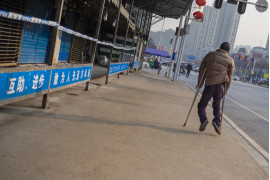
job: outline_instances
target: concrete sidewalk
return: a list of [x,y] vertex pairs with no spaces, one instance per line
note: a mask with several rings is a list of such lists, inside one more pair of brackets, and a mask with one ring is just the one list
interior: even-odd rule
[[[199,122],[195,107],[186,127],[181,126],[184,122],[192,101],[194,94],[184,83],[174,83],[169,80],[164,80],[159,76],[144,72],[138,72],[125,76],[121,76],[120,79],[111,78],[108,85],[103,85],[104,79],[98,79],[90,82],[100,83],[101,87],[92,84],[89,92],[84,91],[85,84],[57,92],[50,95],[50,109],[44,110],[39,108],[41,97],[13,104],[0,107],[0,179],[9,180],[19,179],[24,180],[38,180],[42,179],[59,180],[75,179],[108,180],[176,180],[203,179],[208,180],[215,179],[251,179],[268,179],[268,175],[235,139],[230,132],[228,127],[224,126],[222,136],[217,135],[210,123],[204,133],[198,132]],[[210,119],[212,114],[209,110],[208,114]]]

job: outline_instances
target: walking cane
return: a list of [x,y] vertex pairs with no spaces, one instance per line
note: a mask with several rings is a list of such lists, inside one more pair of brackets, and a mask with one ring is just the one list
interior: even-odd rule
[[186,126],[186,124],[190,115],[192,109],[198,95],[200,91],[200,88],[198,87],[194,98],[191,106],[187,117],[185,122],[183,126]]
[[221,130],[223,115],[223,110],[225,101],[226,89],[226,82],[224,85],[224,95],[222,101],[222,106],[221,113],[221,117],[220,126],[219,135],[221,135]]
[[[198,86],[196,93],[195,92],[195,97],[194,98],[191,106],[187,117],[185,122],[183,126],[186,126],[186,124],[188,120],[192,109],[198,95],[200,91],[200,89]],[[204,78],[205,73],[207,68],[207,65],[204,71],[203,75],[200,81],[199,86],[201,84]]]

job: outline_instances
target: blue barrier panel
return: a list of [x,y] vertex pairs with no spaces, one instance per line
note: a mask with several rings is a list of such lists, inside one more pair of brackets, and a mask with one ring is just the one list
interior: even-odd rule
[[122,63],[121,67],[121,71],[124,71],[129,69],[130,62],[129,64],[129,62],[127,63]]
[[140,66],[141,62],[134,62],[133,64],[133,68],[136,68]]
[[0,74],[0,80],[1,84],[0,89],[0,101],[23,96],[36,93],[41,92],[48,89],[49,82],[50,78],[50,74],[51,70],[38,70],[34,71],[18,72],[4,73]]
[[190,60],[195,60],[195,56],[189,55],[188,55],[187,59]]
[[129,69],[129,64],[131,63],[127,62],[129,63],[121,63],[111,64],[110,66],[109,75],[110,75],[120,72],[124,71]]
[[176,53],[174,52],[172,56],[172,60],[175,60]]
[[70,68],[58,69],[54,69],[52,70],[52,74],[50,86],[50,89],[61,87],[75,83],[87,80],[89,80],[91,75],[92,67],[93,66],[89,66],[85,67],[80,67]]
[[111,64],[110,67],[109,74],[111,75],[119,72],[121,68],[121,64],[117,63],[118,64]]
[[50,82],[50,89],[52,89],[65,86],[90,79],[92,68],[92,66],[87,66],[85,67],[66,68],[62,69],[53,69],[52,72],[51,83],[50,80],[50,76],[51,70],[38,70],[32,71],[16,72],[4,73],[0,74],[0,80],[1,84],[0,89],[0,101],[6,100],[23,96],[37,93],[48,90]]

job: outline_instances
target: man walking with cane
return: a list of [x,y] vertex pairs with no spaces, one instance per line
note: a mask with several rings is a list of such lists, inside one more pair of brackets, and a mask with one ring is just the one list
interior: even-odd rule
[[202,96],[198,105],[198,113],[200,120],[201,124],[199,130],[204,131],[209,121],[207,120],[206,113],[206,108],[211,98],[213,97],[213,103],[212,103],[214,118],[212,122],[216,132],[220,134],[221,121],[220,104],[222,99],[228,91],[231,83],[234,72],[235,67],[233,59],[229,57],[230,45],[228,42],[224,42],[220,45],[220,49],[213,52],[208,53],[204,58],[200,66],[198,79],[197,88],[201,88],[205,82],[205,88],[202,94]]

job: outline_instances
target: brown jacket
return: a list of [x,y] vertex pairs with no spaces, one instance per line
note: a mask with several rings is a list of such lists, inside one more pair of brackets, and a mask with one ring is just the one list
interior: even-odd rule
[[199,85],[201,79],[206,67],[206,71],[204,77],[204,78],[201,84],[203,84],[205,79],[205,86],[213,85],[215,84],[226,83],[226,92],[228,92],[232,79],[232,77],[234,73],[235,67],[233,59],[229,57],[228,53],[224,50],[220,49],[216,50],[216,51],[208,53],[205,57],[202,62],[199,70],[198,85]]

